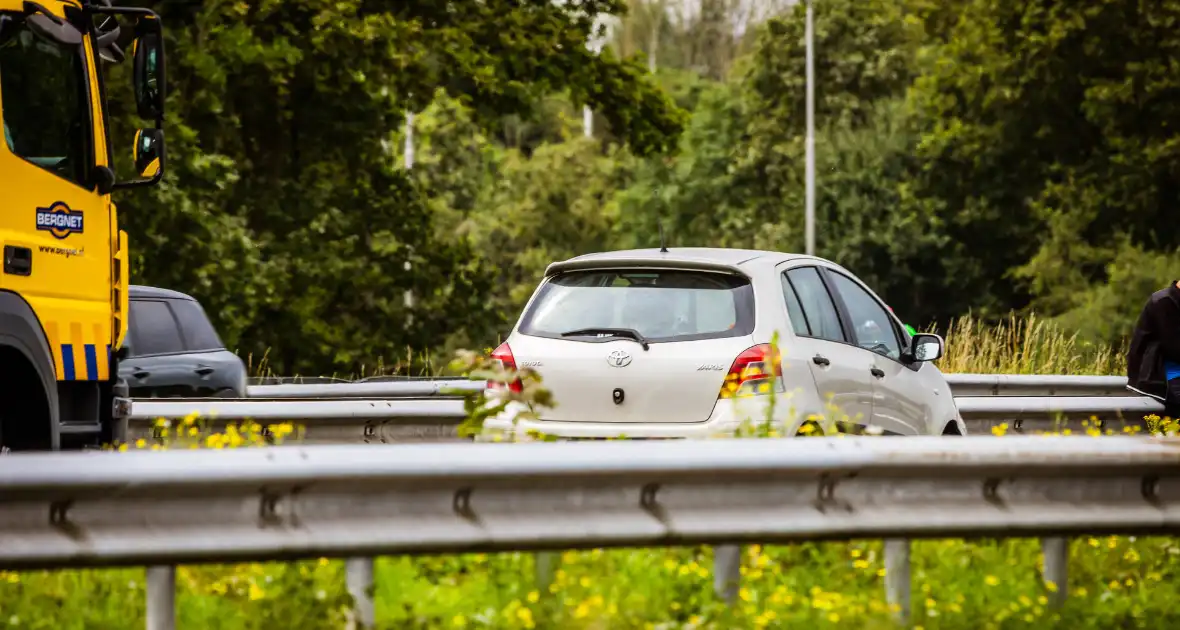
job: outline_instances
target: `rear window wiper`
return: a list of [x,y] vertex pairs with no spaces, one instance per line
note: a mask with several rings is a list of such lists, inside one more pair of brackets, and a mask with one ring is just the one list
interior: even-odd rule
[[628,328],[583,328],[562,333],[561,337],[607,335],[630,338],[639,343],[645,351],[649,350],[649,342],[636,330]]

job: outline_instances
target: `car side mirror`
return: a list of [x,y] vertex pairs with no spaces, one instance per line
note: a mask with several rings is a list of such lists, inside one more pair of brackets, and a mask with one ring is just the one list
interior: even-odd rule
[[907,362],[916,363],[927,362],[937,360],[943,356],[944,348],[944,341],[939,335],[927,333],[918,333],[911,338],[910,346],[906,353],[906,358]]
[[141,178],[154,181],[160,177],[163,170],[164,158],[164,135],[162,129],[145,128],[137,131],[135,139],[133,152],[136,171]]

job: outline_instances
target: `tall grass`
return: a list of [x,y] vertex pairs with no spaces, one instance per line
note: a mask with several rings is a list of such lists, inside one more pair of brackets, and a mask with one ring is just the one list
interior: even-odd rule
[[[946,342],[946,354],[937,363],[944,373],[1057,374],[1068,375],[1125,375],[1125,354],[1122,349],[1103,344],[1095,344],[1081,339],[1078,333],[1069,331],[1034,315],[1026,319],[1013,315],[994,324],[969,315],[952,320],[945,330],[933,327],[925,331],[941,334]],[[426,378],[458,375],[445,360],[440,360],[439,353],[432,350],[417,350],[407,347],[403,355],[389,360],[379,356],[372,364],[362,364],[352,371],[317,375],[321,377],[345,380],[380,377]],[[287,377],[296,380],[308,376],[276,373],[269,362],[269,351],[258,358],[251,354],[245,358],[250,375],[261,378]]]
[[943,373],[1057,374],[1066,375],[1125,375],[1125,354],[1118,348],[1103,344],[1094,344],[1080,339],[1077,333],[1065,330],[1035,316],[1024,318],[1012,317],[995,324],[988,324],[972,317],[965,317],[952,321],[945,331],[933,330],[929,332],[943,333],[946,343],[946,354],[938,363]]

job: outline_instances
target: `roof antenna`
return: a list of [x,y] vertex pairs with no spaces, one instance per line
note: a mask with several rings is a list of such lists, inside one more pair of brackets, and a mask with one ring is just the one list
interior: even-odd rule
[[666,248],[665,241],[664,230],[662,224],[662,220],[657,220],[659,229],[660,241],[660,247],[661,245],[660,253],[668,253],[668,249]]

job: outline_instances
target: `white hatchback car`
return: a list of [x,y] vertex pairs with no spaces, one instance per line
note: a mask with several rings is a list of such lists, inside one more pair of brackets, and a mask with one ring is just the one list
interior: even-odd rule
[[[937,335],[921,334],[910,337],[892,311],[869,289],[844,268],[822,258],[762,251],[703,248],[623,251],[586,255],[550,265],[506,342],[492,354],[508,368],[537,370],[556,403],[552,409],[538,409],[539,420],[518,420],[516,407],[486,421],[479,441],[519,438],[530,431],[565,438],[687,438],[733,435],[746,420],[761,425],[769,420],[781,435],[795,435],[807,420],[831,428],[830,420],[875,428],[887,435],[967,434],[947,382],[931,361],[942,356],[943,340]],[[780,362],[771,357],[771,343],[777,332]],[[773,368],[775,388],[768,387]]]

